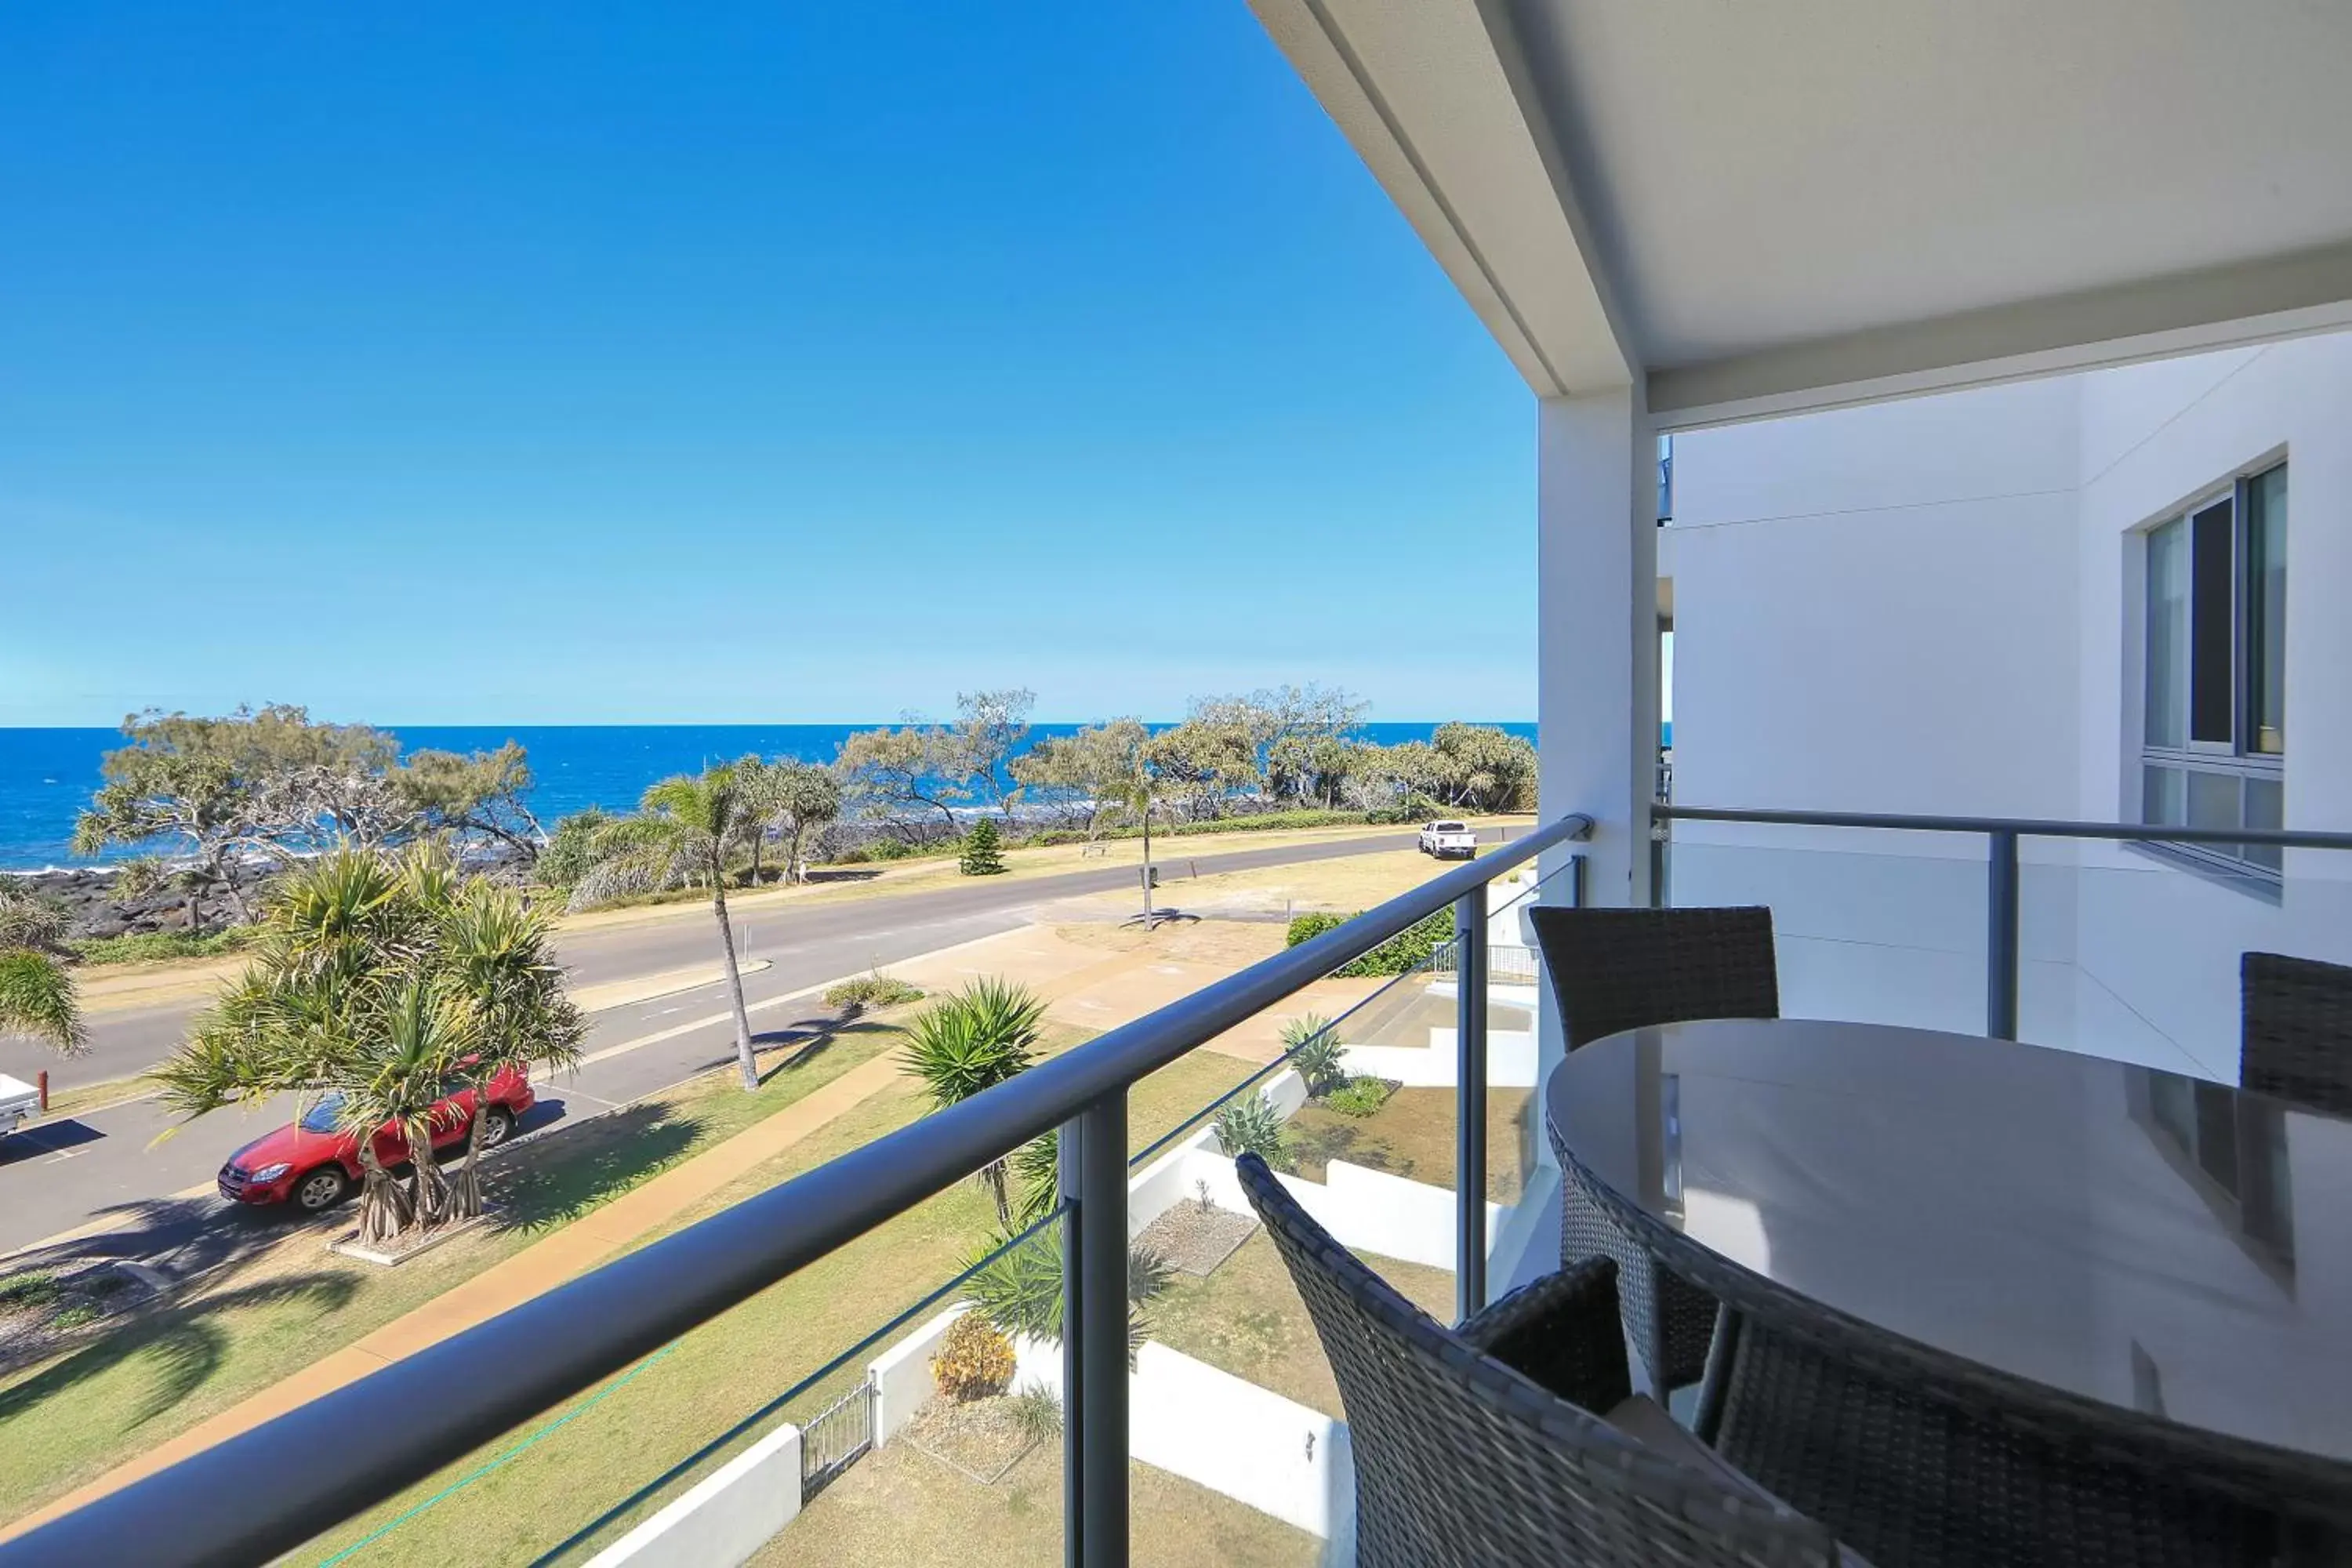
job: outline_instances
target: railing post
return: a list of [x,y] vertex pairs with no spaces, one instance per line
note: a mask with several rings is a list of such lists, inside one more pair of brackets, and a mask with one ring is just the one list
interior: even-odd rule
[[1056,1186],[1064,1209],[1060,1226],[1064,1333],[1062,1350],[1063,1383],[1063,1531],[1065,1568],[1083,1568],[1085,1442],[1087,1430],[1083,1404],[1084,1368],[1077,1329],[1084,1291],[1081,1236],[1084,1117],[1063,1122],[1057,1132]]
[[1129,1398],[1127,1267],[1127,1109],[1123,1089],[1096,1100],[1064,1128],[1060,1170],[1066,1196],[1075,1194],[1076,1212],[1066,1218],[1065,1285],[1065,1562],[1079,1568],[1126,1568],[1129,1559]]
[[2020,940],[2019,834],[2004,828],[1990,834],[1988,876],[1987,1035],[1996,1039],[2015,1040],[2018,1029]]
[[1460,897],[1454,908],[1457,1000],[1457,1152],[1455,1170],[1457,1201],[1456,1320],[1465,1320],[1486,1305],[1486,1232],[1488,929],[1486,885]]

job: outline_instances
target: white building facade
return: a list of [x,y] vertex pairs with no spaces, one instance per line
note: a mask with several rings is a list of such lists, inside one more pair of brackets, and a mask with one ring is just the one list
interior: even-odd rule
[[[2335,334],[1683,434],[1675,438],[1675,517],[1658,542],[1674,627],[1676,805],[2340,830],[2352,824],[2352,625],[2336,608],[2352,568],[2352,335]],[[2020,1037],[2225,1081],[2237,1073],[2239,954],[2252,949],[2352,962],[2352,856],[2326,850],[2154,849],[2109,842],[2028,837],[2021,847]],[[1985,1020],[1985,837],[1683,821],[1673,824],[1664,897],[1676,903],[1766,902],[1775,909],[1786,1012],[1976,1030]]]

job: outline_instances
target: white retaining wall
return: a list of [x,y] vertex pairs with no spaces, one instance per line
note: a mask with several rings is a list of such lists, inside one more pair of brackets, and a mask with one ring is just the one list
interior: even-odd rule
[[801,1511],[801,1430],[787,1425],[763,1437],[593,1558],[591,1568],[732,1568],[756,1554]]
[[946,1310],[869,1363],[868,1373],[875,1389],[872,1425],[872,1447],[881,1448],[937,1392],[930,1363],[951,1323],[969,1308],[961,1302]]

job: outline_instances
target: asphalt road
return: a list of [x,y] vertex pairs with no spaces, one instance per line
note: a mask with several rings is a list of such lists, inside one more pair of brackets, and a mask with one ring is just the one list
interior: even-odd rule
[[[198,1269],[268,1240],[289,1222],[278,1214],[227,1205],[209,1190],[214,1173],[229,1152],[291,1114],[290,1101],[256,1112],[218,1111],[155,1142],[178,1124],[159,1102],[148,1099],[50,1122],[0,1140],[0,1254],[102,1218],[131,1217],[131,1225],[67,1246],[76,1255],[136,1258],[174,1273]],[[1040,904],[1135,886],[1135,868],[1118,866],[1013,882],[978,881],[924,891],[749,912],[748,957],[772,965],[744,978],[755,1035],[772,1038],[829,1016],[817,997],[782,1001],[819,983],[1027,924]],[[545,1087],[525,1131],[608,1110],[733,1059],[733,1041],[723,983],[595,1013],[584,1050],[594,1059]],[[681,919],[567,934],[561,950],[576,985],[602,984],[717,962],[715,936],[709,919]],[[87,1081],[138,1072],[169,1054],[194,1007],[185,1004],[98,1016],[89,1057],[76,1062],[76,1076]],[[1169,858],[1162,867],[1194,862],[1202,875],[1411,847],[1409,834]],[[12,1044],[0,1047],[0,1069],[25,1078],[54,1059]],[[1160,901],[1181,907],[1181,881],[1166,884]]]

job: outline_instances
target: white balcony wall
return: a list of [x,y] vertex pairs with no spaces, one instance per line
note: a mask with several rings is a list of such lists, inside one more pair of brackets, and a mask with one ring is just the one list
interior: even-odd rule
[[[1675,563],[1676,798],[1679,804],[2129,820],[2138,814],[2137,531],[2215,482],[2280,454],[2290,458],[2286,819],[2291,826],[2352,830],[2352,621],[2336,605],[2352,573],[2352,337],[2330,337],[1678,436]],[[2226,1079],[2236,1073],[2237,954],[2253,947],[2352,962],[2352,856],[2291,852],[2281,897],[2270,902],[2115,846],[2027,843],[2021,1030],[2027,1038]],[[1683,823],[1675,827],[1675,902],[1769,901],[1780,931],[1785,1012],[1981,1029],[1984,1016],[1982,839]]]

